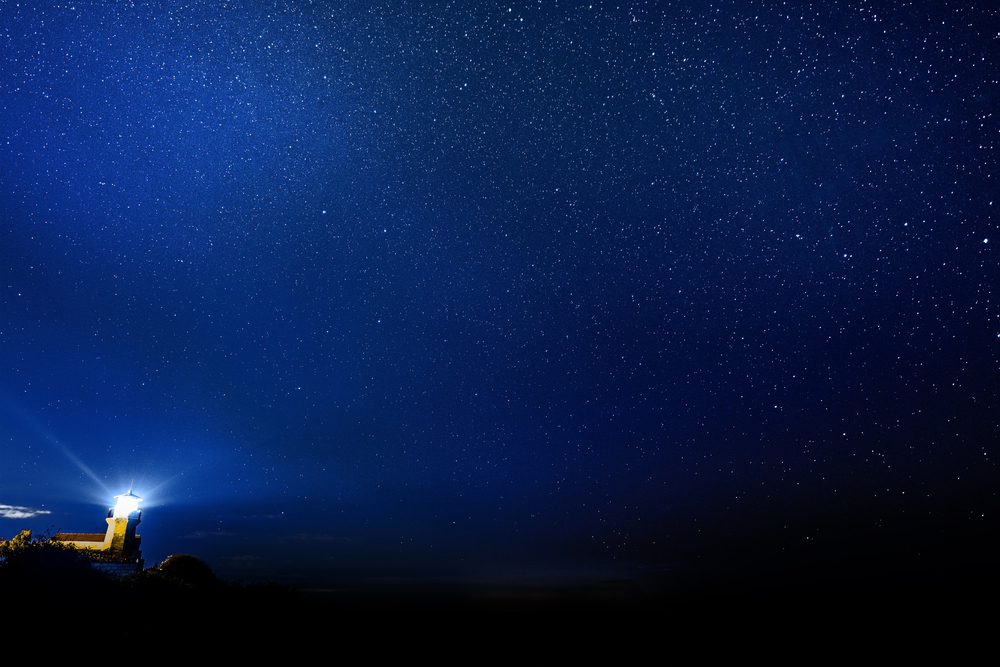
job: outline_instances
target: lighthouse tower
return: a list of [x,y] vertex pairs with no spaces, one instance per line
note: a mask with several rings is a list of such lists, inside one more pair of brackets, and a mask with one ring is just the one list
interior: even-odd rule
[[138,549],[140,543],[135,531],[141,520],[141,512],[138,508],[138,503],[143,499],[132,493],[131,488],[127,493],[116,496],[117,502],[115,507],[109,509],[107,521],[108,527],[105,542],[110,545],[106,548],[111,556],[122,561],[133,561],[139,557]]

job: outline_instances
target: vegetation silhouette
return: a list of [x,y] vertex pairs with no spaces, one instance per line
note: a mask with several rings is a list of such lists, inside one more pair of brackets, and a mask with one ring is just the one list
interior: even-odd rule
[[43,612],[46,618],[75,616],[72,606],[61,607],[52,603],[58,600],[72,600],[98,617],[108,614],[120,615],[122,609],[142,608],[147,618],[166,620],[179,613],[186,617],[204,617],[220,613],[241,616],[271,617],[288,614],[303,605],[301,599],[291,588],[273,583],[260,584],[228,583],[218,578],[207,563],[191,555],[175,555],[158,564],[130,576],[118,577],[107,574],[93,566],[105,559],[100,555],[52,539],[47,533],[34,537],[30,531],[24,531],[10,540],[0,539],[0,596],[20,600],[25,616]]
[[23,531],[11,540],[0,540],[0,590],[7,592],[25,591],[44,592],[67,588],[77,591],[97,588],[106,584],[107,576],[93,567],[94,561],[80,549],[68,544],[52,540],[47,533],[40,536],[33,536],[31,531]]

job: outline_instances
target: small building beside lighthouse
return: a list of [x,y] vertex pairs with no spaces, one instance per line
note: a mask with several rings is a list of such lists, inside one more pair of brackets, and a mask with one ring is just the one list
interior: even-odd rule
[[58,533],[51,539],[70,544],[78,548],[100,552],[104,558],[94,563],[95,567],[109,573],[122,576],[136,573],[142,570],[144,563],[140,549],[141,537],[136,533],[136,529],[141,520],[141,512],[138,508],[138,503],[143,499],[132,493],[131,488],[127,493],[116,496],[116,505],[109,509],[107,520],[108,527],[106,533]]

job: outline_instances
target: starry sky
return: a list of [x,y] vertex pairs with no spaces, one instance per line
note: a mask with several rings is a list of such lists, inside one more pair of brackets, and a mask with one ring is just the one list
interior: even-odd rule
[[0,536],[21,530],[102,531],[106,508],[131,486],[145,501],[141,532],[148,562],[185,552],[203,557],[222,575],[312,584],[341,577],[412,576],[491,577],[675,570],[692,564],[818,557],[912,562],[963,540],[972,549],[996,529],[1000,302],[997,161],[1000,97],[1000,15],[986,3],[687,1],[674,2],[216,1],[0,1]]

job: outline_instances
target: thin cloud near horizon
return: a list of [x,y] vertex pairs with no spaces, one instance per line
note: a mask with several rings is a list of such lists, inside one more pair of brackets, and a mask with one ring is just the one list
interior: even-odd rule
[[0,504],[0,518],[17,519],[29,519],[41,515],[51,514],[51,511],[34,509],[28,507]]

